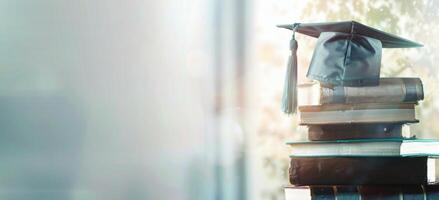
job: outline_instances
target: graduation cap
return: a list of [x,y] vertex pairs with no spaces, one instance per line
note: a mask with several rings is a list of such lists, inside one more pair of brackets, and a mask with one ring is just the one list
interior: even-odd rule
[[299,23],[284,25],[278,25],[278,27],[288,29],[293,31],[292,37],[290,44],[291,55],[289,57],[284,89],[282,99],[282,111],[288,114],[295,113],[297,105],[297,93],[296,89],[297,81],[297,51],[298,45],[295,39],[295,32],[307,35],[318,39],[307,75],[308,78],[316,80],[326,85],[338,85],[355,87],[379,85],[381,61],[381,52],[382,48],[400,48],[421,47],[422,45],[412,41],[373,28],[354,21],[346,21],[344,22],[312,23]]

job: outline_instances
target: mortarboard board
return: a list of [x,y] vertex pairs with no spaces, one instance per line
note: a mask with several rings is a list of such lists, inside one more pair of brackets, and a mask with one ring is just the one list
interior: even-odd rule
[[335,85],[341,85],[358,87],[363,86],[378,85],[379,81],[381,62],[381,48],[400,48],[421,47],[422,45],[417,43],[373,28],[354,21],[346,21],[344,22],[312,23],[298,23],[286,25],[278,25],[278,27],[288,29],[293,31],[293,35],[290,43],[291,54],[289,58],[287,71],[282,99],[282,110],[288,114],[295,113],[297,105],[297,95],[296,91],[297,79],[297,42],[295,39],[295,32],[301,33],[318,39],[311,62],[308,70],[307,77],[319,81],[324,84]]

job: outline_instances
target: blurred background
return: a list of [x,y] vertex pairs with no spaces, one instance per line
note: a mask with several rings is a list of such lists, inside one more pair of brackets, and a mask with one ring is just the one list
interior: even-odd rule
[[[297,126],[297,117],[283,115],[280,111],[280,100],[291,32],[275,28],[276,24],[299,22],[315,22],[355,20],[377,28],[425,44],[422,49],[385,49],[383,55],[382,76],[416,76],[423,80],[426,99],[418,105],[417,116],[421,123],[411,126],[411,132],[419,137],[439,137],[438,69],[436,63],[439,58],[439,1],[427,0],[377,1],[367,0],[346,1],[340,0],[325,1],[201,0],[124,1],[120,0],[33,0],[1,0],[0,8],[0,199],[65,199],[80,200],[109,199],[266,200],[283,199],[282,186],[287,184],[288,147],[283,143],[288,140],[305,138],[304,130]],[[299,77],[303,82],[316,40],[299,34]]]

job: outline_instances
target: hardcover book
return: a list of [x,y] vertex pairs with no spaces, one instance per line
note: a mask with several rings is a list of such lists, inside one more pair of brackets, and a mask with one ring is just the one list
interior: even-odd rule
[[303,186],[288,186],[284,188],[286,200],[337,200],[413,200],[434,200],[439,199],[439,184],[432,184],[430,185],[407,185],[369,186],[313,186],[309,187]]
[[414,156],[412,157],[426,156],[435,157],[439,156],[439,139],[361,139],[357,140],[347,140],[325,141],[286,142],[290,146],[291,152],[290,156],[293,157],[348,157],[350,156],[355,157],[361,156],[382,157],[396,156],[397,157],[407,157]]
[[346,103],[350,104],[355,103],[393,103],[412,102],[416,102],[424,98],[423,88],[421,80],[418,78],[379,78],[379,85],[366,87],[330,86],[325,86],[316,81],[309,83],[300,84],[298,87],[298,91],[301,97],[299,100],[299,105],[341,104]]
[[308,139],[314,141],[335,140],[358,139],[384,138],[403,138],[403,136],[410,136],[409,130],[405,129],[405,135],[403,135],[403,129],[404,125],[399,123],[376,123],[372,124],[339,124],[317,125],[308,125]]
[[426,184],[428,179],[427,174],[427,161],[428,157],[362,157],[291,157],[289,172],[289,179],[291,184],[296,185],[372,185],[395,184]]
[[340,124],[361,123],[417,123],[418,121],[415,117],[415,104],[410,103],[400,104],[388,104],[366,103],[360,104],[331,104],[316,106],[299,106],[300,116],[300,125]]

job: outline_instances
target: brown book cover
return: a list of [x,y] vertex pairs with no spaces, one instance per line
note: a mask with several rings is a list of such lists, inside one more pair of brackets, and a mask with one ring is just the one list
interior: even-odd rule
[[394,102],[392,103],[407,102],[416,102],[424,98],[423,89],[421,79],[417,78],[380,78],[380,83],[378,86],[364,87],[352,87],[336,86],[332,88],[328,88],[322,87],[321,92],[320,102],[323,104],[338,103],[355,103],[378,102],[387,103]]
[[382,109],[414,109],[415,103],[399,103],[393,104],[373,103],[356,103],[352,104],[333,104],[317,105],[303,106],[299,106],[299,111],[302,112],[314,112],[335,111],[339,111],[358,110],[366,110],[375,109],[373,110]]
[[291,157],[290,169],[289,170],[290,183],[296,185],[372,185],[395,184],[405,185],[406,184],[427,184],[427,157]]
[[322,141],[335,140],[354,139],[391,138],[403,138],[402,133],[402,128],[403,124],[397,123],[379,123],[375,124],[339,124],[317,125],[308,125],[308,139],[312,141]]
[[424,93],[421,78],[394,78],[380,78],[380,84],[375,86],[362,87],[336,86],[326,85],[322,84],[317,81],[308,82],[299,84],[297,88],[299,96],[299,105],[312,105],[335,104],[375,103],[397,103],[410,102],[414,103],[424,99]]
[[366,103],[396,103],[411,102],[413,103],[423,99],[424,97],[422,82],[420,78],[380,78],[380,84],[376,86],[360,87],[338,86],[325,85],[315,81],[298,84],[299,101],[299,105],[311,105],[334,104]]
[[301,125],[310,125],[333,124],[342,124],[365,123],[414,123],[418,122],[415,115],[415,104],[411,103],[391,104],[365,103],[357,104],[332,104],[313,106],[299,106],[300,115],[299,116]]

